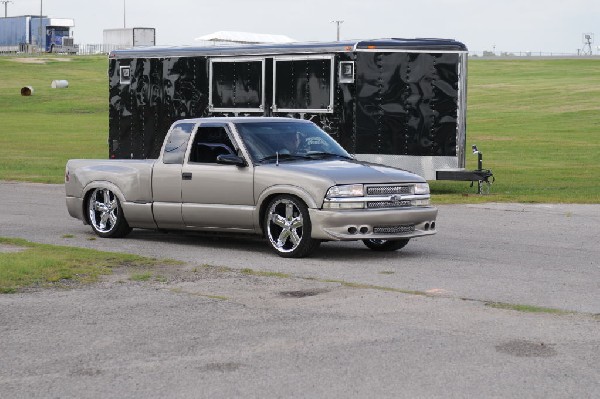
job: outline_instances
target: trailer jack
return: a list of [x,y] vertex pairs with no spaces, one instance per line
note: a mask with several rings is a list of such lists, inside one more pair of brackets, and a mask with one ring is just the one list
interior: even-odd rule
[[[474,171],[476,175],[480,176],[480,180],[477,180],[478,189],[477,194],[489,194],[491,186],[495,179],[491,170],[487,169],[483,169],[483,154],[478,149],[475,143],[472,147],[473,154],[477,154],[478,158],[478,169]],[[473,179],[470,186],[473,187],[475,181]],[[486,192],[481,188],[485,187],[485,191]]]

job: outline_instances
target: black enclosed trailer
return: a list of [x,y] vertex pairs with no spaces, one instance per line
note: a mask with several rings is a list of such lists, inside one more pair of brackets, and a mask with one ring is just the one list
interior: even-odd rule
[[416,173],[430,180],[436,180],[438,171],[456,171],[465,167],[466,136],[466,91],[467,47],[458,41],[442,39],[380,39],[374,40],[321,43],[304,43],[215,47],[152,47],[113,51],[109,57],[110,103],[109,154],[110,158],[153,158],[157,156],[168,128],[176,119],[211,116],[290,116],[314,121],[359,159],[399,167]]

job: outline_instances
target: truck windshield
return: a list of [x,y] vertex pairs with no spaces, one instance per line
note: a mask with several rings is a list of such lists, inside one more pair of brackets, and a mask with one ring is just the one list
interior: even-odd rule
[[321,159],[330,157],[351,159],[351,157],[335,140],[313,123],[308,123],[293,121],[287,122],[236,122],[236,127],[250,154],[254,163],[264,163],[280,161],[293,161],[309,159]]

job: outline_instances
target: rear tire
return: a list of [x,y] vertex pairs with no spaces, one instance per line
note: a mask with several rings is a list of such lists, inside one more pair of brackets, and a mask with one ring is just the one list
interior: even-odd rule
[[92,191],[87,200],[87,213],[88,220],[94,232],[99,236],[105,238],[118,238],[123,237],[130,233],[132,229],[128,224],[123,214],[118,198],[111,190],[104,188],[97,188]]
[[265,235],[270,246],[275,253],[280,256],[286,258],[300,258],[308,256],[320,245],[320,241],[312,239],[311,234],[311,224],[307,206],[298,198],[288,195],[281,195],[276,197],[269,203],[265,216],[264,223]]
[[372,239],[366,239],[362,242],[371,250],[384,252],[385,251],[393,251],[401,249],[405,247],[411,239],[390,240]]

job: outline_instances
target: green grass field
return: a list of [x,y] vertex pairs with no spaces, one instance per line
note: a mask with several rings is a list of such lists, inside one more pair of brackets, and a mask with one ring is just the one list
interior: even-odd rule
[[113,268],[120,267],[126,267],[135,270],[161,265],[172,265],[180,263],[172,260],[160,260],[127,254],[119,254],[81,248],[48,245],[29,242],[21,239],[0,237],[0,244],[17,249],[15,252],[4,253],[0,254],[0,294],[19,292],[23,287],[40,286],[67,286],[71,283],[89,283],[97,281],[100,276],[112,273]]
[[[107,158],[108,118],[107,57],[52,57],[44,56],[43,61],[32,57],[0,57],[0,155],[0,180],[17,180],[50,183],[63,183],[65,161],[71,158]],[[52,80],[69,80],[69,89],[51,89]],[[27,97],[21,96],[20,89],[26,86],[34,87],[34,95]]]
[[[484,155],[484,168],[492,169],[496,178],[491,195],[474,199],[488,201],[600,203],[600,59],[562,59],[548,60],[535,58],[520,60],[472,60],[469,65],[467,144],[477,144]],[[462,201],[454,196],[462,191],[462,184],[438,182],[432,185],[437,193],[436,199],[451,202]],[[468,167],[474,169],[477,165],[477,156],[467,155]]]
[[[432,182],[434,203],[486,202],[493,201],[587,203],[600,203],[600,65],[600,59],[563,59],[551,60],[530,58],[517,60],[469,60],[469,71],[467,144],[477,144],[484,155],[484,167],[492,169],[496,178],[490,195],[480,196],[465,182]],[[106,158],[108,130],[108,85],[106,57],[85,57],[43,56],[42,60],[34,57],[0,57],[0,180],[14,180],[53,183],[62,183],[65,163],[68,158]],[[51,89],[50,84],[54,79],[69,80],[69,89]],[[20,88],[32,85],[35,94],[28,97],[20,96]],[[476,169],[477,157],[467,154],[468,168]]]

